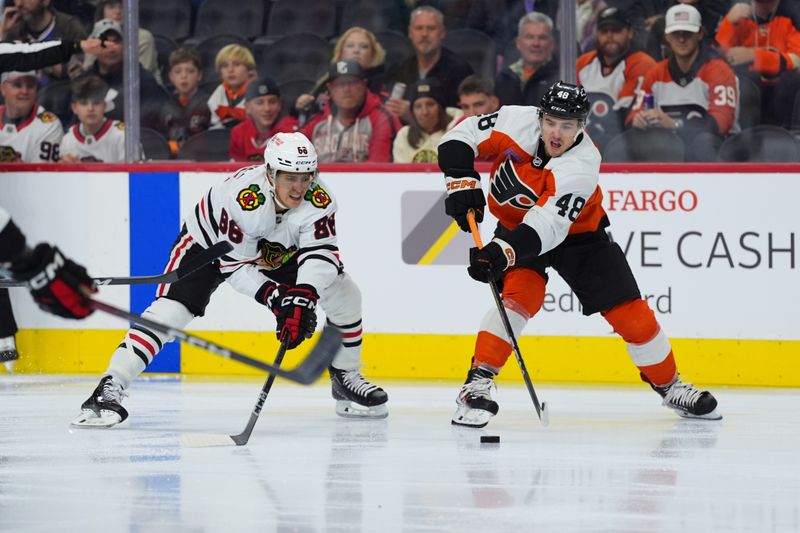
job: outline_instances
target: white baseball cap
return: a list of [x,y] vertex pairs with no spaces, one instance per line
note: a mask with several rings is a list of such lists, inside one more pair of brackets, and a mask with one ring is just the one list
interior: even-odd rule
[[8,72],[3,72],[0,76],[0,83],[3,83],[7,81],[12,81],[20,78],[27,77],[37,78],[35,71],[10,71]]
[[701,30],[701,16],[698,10],[693,6],[686,4],[678,4],[669,8],[666,13],[665,26],[665,33],[671,33],[677,31],[686,31],[695,33]]

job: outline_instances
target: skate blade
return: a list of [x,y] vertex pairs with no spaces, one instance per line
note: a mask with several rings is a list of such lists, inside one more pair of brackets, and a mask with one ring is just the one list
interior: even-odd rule
[[345,400],[337,400],[336,405],[336,414],[342,417],[349,418],[355,418],[382,419],[388,417],[388,409],[386,403],[374,406],[365,406]]
[[99,429],[113,427],[121,422],[121,417],[116,413],[110,411],[108,415],[100,416],[93,411],[87,410],[81,413],[78,417],[71,422],[72,427],[80,428]]
[[451,424],[468,427],[481,428],[486,426],[491,418],[494,416],[491,412],[481,409],[472,409],[468,407],[460,406],[451,419]]
[[186,433],[181,435],[181,445],[184,447],[194,448],[228,446],[237,446],[230,435],[216,434]]
[[5,361],[4,364],[7,374],[13,374],[14,366],[14,361]]
[[704,415],[695,415],[688,412],[676,409],[677,414],[683,418],[687,419],[700,420],[720,420],[723,418],[721,414],[718,413],[716,409]]

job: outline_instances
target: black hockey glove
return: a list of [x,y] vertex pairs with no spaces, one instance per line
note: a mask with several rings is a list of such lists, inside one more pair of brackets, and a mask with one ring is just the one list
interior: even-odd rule
[[316,309],[317,301],[319,297],[315,288],[307,284],[301,284],[296,286],[286,289],[279,299],[275,299],[275,304],[273,308],[277,321],[276,333],[279,340],[288,339],[288,349],[295,348],[306,339],[311,337],[317,326]]
[[90,315],[93,311],[88,302],[86,294],[97,292],[94,282],[88,275],[85,268],[64,257],[58,249],[45,243],[41,243],[14,260],[10,266],[15,278],[26,282],[34,300],[43,310],[65,318],[81,319]]
[[[445,200],[445,211],[447,215],[453,217],[463,232],[470,232],[469,226],[466,215],[470,209],[474,211],[476,222],[480,223],[483,219],[486,200],[480,184],[479,175],[474,171],[459,171],[453,168],[450,174],[445,176],[445,184],[448,196]],[[457,174],[465,174],[460,176]]]
[[468,270],[469,276],[480,282],[487,283],[501,279],[503,272],[509,267],[514,265],[516,257],[513,247],[504,241],[495,239],[480,249],[474,247],[470,249],[470,263]]

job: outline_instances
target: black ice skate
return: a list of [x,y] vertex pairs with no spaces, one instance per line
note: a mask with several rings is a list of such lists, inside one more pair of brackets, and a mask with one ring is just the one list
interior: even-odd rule
[[4,363],[7,373],[13,373],[14,366],[14,362],[20,358],[15,344],[15,338],[12,336],[6,338],[0,339],[0,362]]
[[336,412],[339,416],[351,418],[384,418],[388,416],[388,410],[386,404],[388,400],[388,395],[383,389],[368,382],[358,370],[340,370],[332,366],[328,368],[331,381],[333,397],[336,401]]
[[716,411],[717,401],[710,392],[696,389],[694,385],[688,382],[684,382],[677,376],[672,383],[662,387],[656,386],[650,383],[651,387],[663,398],[663,405],[676,411],[681,417],[688,418],[718,420],[723,417]]
[[456,401],[458,407],[451,420],[451,424],[479,428],[487,425],[491,417],[497,414],[499,406],[491,397],[491,389],[496,387],[493,379],[497,374],[488,367],[479,366],[471,369],[468,373],[467,379],[461,389]]
[[128,413],[121,403],[122,399],[128,395],[123,389],[121,385],[110,376],[104,376],[92,394],[81,406],[82,412],[72,423],[73,426],[80,427],[107,428],[121,423],[128,417]]

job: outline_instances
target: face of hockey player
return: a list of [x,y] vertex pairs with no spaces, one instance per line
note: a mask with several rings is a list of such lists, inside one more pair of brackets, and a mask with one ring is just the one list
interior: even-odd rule
[[497,97],[493,95],[489,95],[485,93],[460,94],[459,101],[460,108],[464,111],[464,116],[467,117],[485,114],[492,113],[499,108],[499,101]]
[[374,51],[370,42],[365,34],[360,31],[353,31],[346,39],[343,44],[342,49],[341,60],[345,60],[352,59],[357,61],[362,67],[366,68],[370,66],[374,58]]
[[445,35],[445,28],[441,22],[433,12],[421,11],[416,14],[410,22],[408,30],[408,36],[418,56],[429,56],[436,53],[441,49],[443,40]]
[[91,135],[98,131],[105,121],[106,102],[101,99],[95,98],[88,98],[72,102],[71,108],[84,128],[84,133]]
[[296,173],[292,172],[278,171],[274,180],[274,189],[276,198],[279,204],[289,209],[298,207],[301,203],[312,182],[312,174],[308,173]]
[[565,119],[545,114],[541,120],[541,136],[547,155],[551,157],[557,157],[561,155],[573,145],[579,130],[578,119]]
[[360,109],[364,102],[367,89],[366,80],[353,76],[340,76],[328,84],[330,94],[331,98],[338,109],[346,112]]
[[266,131],[270,129],[280,114],[282,107],[282,103],[280,97],[273,95],[267,95],[246,101],[247,113],[253,120],[257,127],[261,131]]
[[236,61],[223,61],[220,65],[220,75],[223,81],[225,82],[234,89],[238,89],[249,80],[251,75],[249,69],[246,65]]
[[549,61],[552,55],[555,44],[550,30],[545,23],[534,22],[525,24],[516,40],[516,45],[524,64],[537,66]]
[[0,86],[0,90],[5,101],[6,113],[9,117],[14,119],[23,117],[29,115],[35,103],[37,92],[37,80],[30,76],[25,76],[3,82]]
[[631,28],[619,25],[608,24],[597,30],[597,48],[604,60],[607,66],[613,66],[617,64],[629,48],[633,36],[633,32]]
[[413,104],[412,109],[415,118],[422,130],[429,134],[433,133],[436,129],[441,110],[441,106],[433,98],[427,97],[416,98]]
[[666,33],[664,37],[666,41],[673,53],[676,59],[684,59],[689,58],[696,53],[700,45],[703,35],[702,31],[695,32],[683,31],[675,31],[670,33]]
[[196,91],[202,79],[202,73],[191,61],[174,64],[169,72],[169,77],[170,81],[177,91],[179,96],[184,97],[191,97]]

